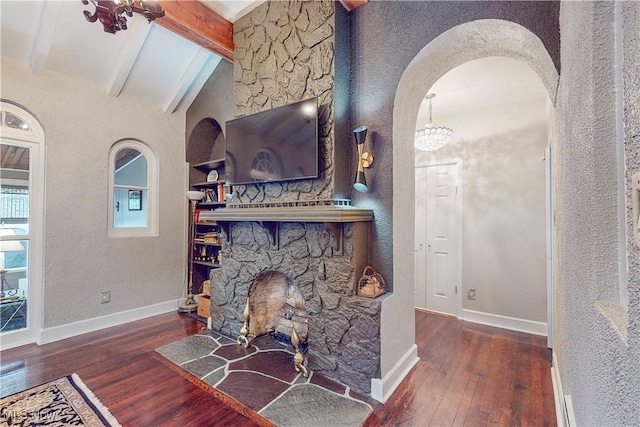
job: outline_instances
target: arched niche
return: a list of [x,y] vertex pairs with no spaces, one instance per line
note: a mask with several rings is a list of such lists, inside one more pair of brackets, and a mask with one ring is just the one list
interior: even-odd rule
[[[186,159],[191,166],[211,160],[222,158],[225,156],[225,137],[221,126],[215,119],[209,118],[204,118],[194,128],[187,141],[186,152]],[[190,170],[190,184],[203,181],[202,177],[193,177],[194,170]]]

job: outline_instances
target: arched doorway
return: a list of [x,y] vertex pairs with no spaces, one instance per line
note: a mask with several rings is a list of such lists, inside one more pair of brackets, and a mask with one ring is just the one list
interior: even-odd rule
[[[537,73],[524,62],[501,56],[492,56],[467,62],[446,73],[428,91],[437,95],[434,101],[434,124],[453,129],[453,137],[450,143],[435,151],[416,150],[416,308],[453,315],[463,319],[536,334],[547,335],[546,238],[546,210],[545,163],[542,156],[549,143],[549,97]],[[420,130],[427,121],[429,101],[424,101],[415,127]]]
[[[459,25],[441,34],[424,47],[408,65],[399,82],[394,99],[393,118],[393,249],[394,295],[384,302],[381,326],[382,366],[390,367],[381,373],[383,378],[375,393],[385,396],[389,394],[399,375],[417,361],[416,353],[411,350],[412,343],[404,341],[416,339],[405,334],[398,336],[398,320],[413,322],[415,270],[414,247],[405,243],[414,241],[415,233],[414,218],[407,218],[407,207],[414,205],[415,192],[414,153],[413,144],[416,118],[424,95],[433,84],[448,71],[468,61],[491,56],[503,56],[524,61],[539,75],[554,106],[559,78],[552,59],[539,38],[523,26],[503,20],[488,19],[473,21]],[[409,349],[399,356],[399,349]]]
[[40,341],[43,283],[42,265],[43,261],[44,154],[44,131],[37,119],[25,109],[12,103],[3,101],[0,107],[0,143],[1,147],[0,182],[0,212],[0,251],[2,278],[0,333],[0,340],[4,349]]

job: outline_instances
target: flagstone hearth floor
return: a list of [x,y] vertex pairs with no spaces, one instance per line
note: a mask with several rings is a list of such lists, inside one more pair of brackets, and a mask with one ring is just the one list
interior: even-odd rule
[[279,426],[360,426],[372,410],[376,403],[366,395],[325,376],[311,372],[308,379],[295,371],[292,361],[293,354],[290,348],[279,343],[269,336],[258,337],[247,349],[223,335],[205,329],[200,333],[156,349],[157,353],[221,392],[241,403]]

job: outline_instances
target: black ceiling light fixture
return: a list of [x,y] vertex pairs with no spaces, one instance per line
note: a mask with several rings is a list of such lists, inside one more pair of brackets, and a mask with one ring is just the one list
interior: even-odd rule
[[103,25],[104,31],[114,34],[118,31],[127,29],[127,21],[125,16],[132,17],[134,12],[142,15],[150,22],[166,14],[158,1],[132,0],[81,0],[82,4],[87,5],[91,2],[95,7],[95,11],[92,15],[88,10],[83,12],[86,19],[90,22],[95,22],[99,19]]

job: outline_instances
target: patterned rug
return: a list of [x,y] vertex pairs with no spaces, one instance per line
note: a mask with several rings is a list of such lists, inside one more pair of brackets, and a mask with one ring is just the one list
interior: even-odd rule
[[63,377],[9,396],[0,399],[0,426],[24,426],[71,425],[93,427],[120,427],[119,423],[99,401],[81,380],[76,373],[69,376]]
[[[259,337],[247,349],[226,337],[205,329],[200,333],[158,348],[156,352],[178,367],[196,377],[217,395],[224,394],[223,400],[245,415],[247,408],[279,426],[360,426],[372,411],[372,406],[377,405],[370,397],[334,380],[312,372],[307,379],[295,371],[292,361],[293,354],[290,348],[279,343],[268,336]],[[240,403],[240,408],[229,399]]]

